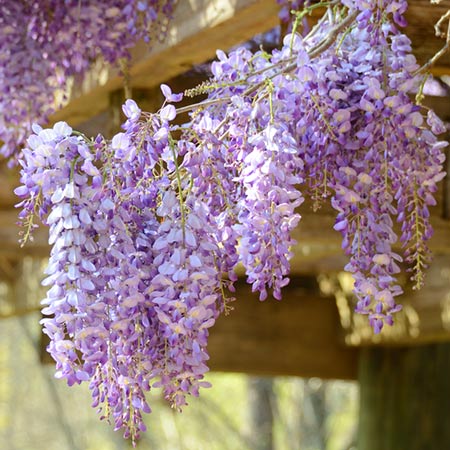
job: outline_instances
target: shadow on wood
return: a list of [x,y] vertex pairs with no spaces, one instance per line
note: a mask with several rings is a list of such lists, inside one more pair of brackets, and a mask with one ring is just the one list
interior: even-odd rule
[[443,450],[449,448],[450,438],[450,385],[448,377],[450,372],[450,343],[397,349],[369,348],[362,350],[359,375],[360,387],[360,424],[358,444],[358,450]]
[[337,308],[333,298],[321,296],[314,277],[296,277],[283,291],[283,301],[277,301],[271,298],[259,303],[257,295],[252,294],[250,287],[243,283],[238,286],[237,301],[233,304],[235,309],[229,316],[222,316],[211,331],[209,350],[211,357],[210,364],[211,370],[243,372],[264,375],[288,375],[310,377],[345,379],[356,379],[358,350],[344,347]]

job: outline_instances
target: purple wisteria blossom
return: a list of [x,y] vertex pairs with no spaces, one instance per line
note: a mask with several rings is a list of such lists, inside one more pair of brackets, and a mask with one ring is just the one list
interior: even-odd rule
[[[21,159],[20,217],[24,227],[23,241],[30,239],[37,218],[49,227],[52,250],[44,284],[49,288],[44,304],[42,324],[51,341],[48,349],[56,361],[57,375],[71,384],[89,381],[94,407],[135,441],[144,429],[143,413],[151,411],[144,394],[157,387],[174,409],[180,409],[206,386],[208,333],[220,314],[230,312],[238,266],[243,266],[247,280],[262,301],[270,295],[279,300],[287,283],[295,242],[290,235],[301,219],[300,208],[307,197],[315,210],[329,202],[336,212],[335,230],[342,234],[342,247],[349,260],[344,269],[353,274],[357,313],[365,314],[376,333],[393,323],[402,289],[397,277],[404,262],[417,289],[421,286],[430,257],[427,242],[432,233],[429,218],[438,183],[443,177],[444,143],[436,137],[446,129],[436,115],[416,104],[410,96],[422,80],[407,37],[401,33],[407,1],[342,0],[346,8],[332,8],[306,37],[289,33],[281,49],[269,53],[239,48],[227,55],[220,50],[211,67],[212,79],[201,87],[208,96],[206,102],[193,106],[188,120],[181,125],[174,124],[186,110],[174,107],[183,97],[165,85],[160,86],[166,101],[156,114],[144,113],[132,99],[122,105],[126,120],[121,131],[111,139],[82,137],[62,122],[47,130],[35,125]],[[334,41],[328,42],[330,32],[337,33]]]
[[107,62],[113,64],[129,58],[129,50],[140,39],[150,40],[164,37],[177,0],[115,0],[106,2],[86,0],[2,0],[0,8],[0,116],[0,154],[14,163],[31,130],[32,122],[46,124],[51,113],[64,102],[69,78],[86,72],[93,62],[101,58]]

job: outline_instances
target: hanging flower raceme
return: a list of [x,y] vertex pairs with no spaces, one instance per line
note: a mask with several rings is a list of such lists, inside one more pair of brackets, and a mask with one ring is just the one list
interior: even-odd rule
[[223,278],[232,273],[235,257],[223,258],[222,234],[215,226],[215,213],[193,186],[193,175],[187,164],[180,166],[179,159],[186,150],[171,137],[175,108],[171,105],[164,106],[158,116],[144,116],[132,100],[123,105],[128,118],[124,133],[119,133],[107,144],[101,136],[92,141],[80,136],[71,136],[72,130],[61,122],[46,131],[36,127],[23,156],[22,185],[15,193],[24,197],[22,219],[30,230],[34,227],[32,218],[35,213],[50,229],[51,256],[44,283],[49,289],[43,314],[53,316],[43,319],[44,331],[50,338],[49,351],[57,363],[57,376],[64,378],[71,384],[89,380],[95,406],[101,406],[103,416],[113,421],[116,428],[124,428],[126,437],[136,439],[143,430],[142,413],[151,411],[143,395],[152,385],[162,387],[166,398],[177,409],[186,404],[186,395],[198,395],[198,389],[209,385],[203,379],[206,370],[208,330],[226,307],[224,288],[232,282]]
[[106,2],[86,0],[3,0],[0,7],[0,90],[2,94],[0,102],[0,154],[14,163],[31,131],[31,123],[46,124],[50,115],[63,103],[69,77],[83,73],[88,70],[92,63],[100,58],[111,64],[129,58],[129,50],[140,38],[148,41],[164,37],[177,0],[117,0]]
[[[145,428],[141,413],[150,411],[144,392],[160,386],[166,399],[178,410],[205,385],[208,333],[221,313],[230,311],[228,291],[233,291],[237,266],[241,264],[253,289],[263,301],[270,293],[279,300],[288,278],[295,241],[290,236],[300,219],[298,209],[308,197],[316,210],[328,202],[337,214],[334,228],[342,234],[344,251],[350,260],[345,269],[353,274],[357,313],[366,314],[375,332],[392,323],[400,307],[395,300],[402,291],[397,279],[402,259],[407,263],[417,288],[423,283],[423,271],[431,258],[426,243],[432,233],[428,215],[442,172],[444,143],[435,136],[446,129],[432,112],[425,113],[409,96],[421,83],[408,38],[400,33],[406,1],[344,1],[346,8],[334,7],[305,38],[293,33],[285,37],[283,47],[270,53],[239,48],[228,55],[219,50],[210,81],[197,89],[209,95],[201,104],[175,109],[182,96],[162,85],[165,103],[157,114],[143,113],[135,102],[129,99],[122,108],[127,118],[122,130],[110,142],[99,136],[92,140],[76,134],[63,122],[47,130],[35,127],[22,159],[22,186],[15,191],[23,198],[21,219],[25,227],[23,240],[29,239],[37,217],[50,228],[51,257],[45,282],[49,289],[45,302],[43,326],[50,339],[49,351],[57,362],[57,374],[71,384],[89,381],[95,406],[134,440]],[[185,124],[175,125],[174,118],[188,109],[194,110]],[[397,233],[394,222],[400,222],[401,232]]]

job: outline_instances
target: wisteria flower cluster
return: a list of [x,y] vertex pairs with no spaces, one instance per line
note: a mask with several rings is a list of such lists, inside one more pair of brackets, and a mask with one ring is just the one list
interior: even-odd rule
[[86,71],[95,60],[101,57],[110,64],[129,57],[129,50],[138,40],[163,37],[177,0],[116,0],[107,2],[87,0],[2,0],[0,8],[0,130],[0,154],[14,162],[31,131],[31,123],[47,124],[49,116],[62,100],[56,97],[58,91],[65,91],[68,78]]
[[[345,269],[354,275],[358,312],[366,314],[376,333],[393,321],[393,314],[401,308],[394,299],[402,292],[396,278],[402,261],[408,266],[417,288],[423,283],[423,271],[430,259],[426,243],[432,233],[428,215],[442,173],[444,143],[435,136],[446,129],[434,113],[416,105],[409,95],[421,82],[408,38],[400,32],[406,0],[343,0],[340,7],[333,6],[305,38],[293,33],[285,37],[283,47],[270,54],[239,48],[228,55],[218,50],[210,82],[202,86],[209,99],[195,106],[176,108],[174,104],[182,98],[165,85],[161,87],[166,100],[158,114],[143,113],[132,99],[122,107],[127,118],[122,131],[109,142],[101,136],[91,140],[72,131],[66,123],[58,123],[50,130],[35,126],[22,160],[22,185],[15,192],[23,198],[21,217],[26,241],[37,217],[50,228],[50,243],[53,247],[45,284],[49,286],[42,324],[51,341],[49,350],[57,363],[57,374],[71,384],[89,381],[95,405],[133,440],[144,430],[141,413],[149,411],[144,392],[159,386],[174,408],[181,408],[205,383],[208,331],[221,313],[228,311],[238,263],[245,268],[247,279],[263,301],[270,292],[279,300],[288,279],[294,241],[290,234],[300,221],[299,208],[306,197],[318,208],[328,200],[336,211],[335,229],[340,232],[349,261]],[[174,125],[175,117],[192,111],[183,125]],[[400,253],[393,246],[399,240],[404,250]],[[399,236],[394,228],[395,221],[402,225]]]

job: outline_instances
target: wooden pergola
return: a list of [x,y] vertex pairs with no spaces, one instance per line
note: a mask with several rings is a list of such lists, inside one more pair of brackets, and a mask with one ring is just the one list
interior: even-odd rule
[[[349,276],[342,272],[345,262],[339,233],[333,230],[334,214],[326,208],[314,214],[307,204],[302,207],[302,220],[297,232],[297,245],[292,263],[292,282],[285,288],[282,302],[270,299],[260,304],[244,283],[240,286],[234,312],[221,318],[210,334],[211,369],[270,375],[286,375],[359,380],[361,385],[360,450],[443,449],[450,444],[450,183],[447,178],[441,185],[437,205],[433,210],[434,237],[429,242],[436,258],[429,270],[425,287],[419,292],[411,291],[405,278],[405,293],[401,300],[404,307],[394,326],[375,337],[363,317],[354,316]],[[278,6],[274,0],[190,0],[179,2],[165,42],[156,44],[150,51],[143,45],[135,48],[129,72],[131,86],[143,104],[154,108],[159,101],[155,96],[159,85],[214,57],[216,49],[227,49],[277,25]],[[86,132],[111,132],[111,125],[118,124],[117,109],[122,97],[123,81],[117,71],[99,65],[73,87],[69,103],[53,115],[52,121],[64,120]],[[18,247],[17,213],[12,206],[17,202],[12,190],[18,183],[17,173],[3,166],[0,175],[3,181],[0,186],[0,276],[13,287],[15,307],[10,314],[22,314],[35,307],[20,300],[21,265],[26,257],[45,258],[49,253],[46,229],[38,230],[32,243],[23,248]],[[411,38],[418,61],[424,63],[444,46],[445,41],[434,36],[434,24],[447,10],[447,4],[431,5],[429,0],[410,0],[407,33]],[[444,120],[450,121],[450,97],[442,96],[426,100]],[[432,68],[436,76],[450,75],[450,57],[447,53]]]

